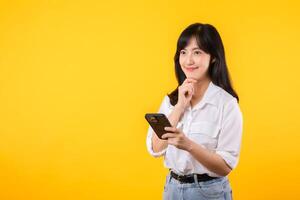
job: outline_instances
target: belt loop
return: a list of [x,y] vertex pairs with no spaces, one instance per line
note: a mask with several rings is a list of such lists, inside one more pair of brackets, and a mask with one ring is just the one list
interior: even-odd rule
[[198,185],[198,179],[197,174],[193,174],[194,180],[197,185]]
[[170,183],[172,177],[171,174],[171,169],[169,169],[168,178],[167,183]]

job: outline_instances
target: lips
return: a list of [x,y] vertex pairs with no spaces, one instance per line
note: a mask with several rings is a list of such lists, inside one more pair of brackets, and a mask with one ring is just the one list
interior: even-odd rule
[[193,71],[199,67],[186,67],[185,69],[188,71]]

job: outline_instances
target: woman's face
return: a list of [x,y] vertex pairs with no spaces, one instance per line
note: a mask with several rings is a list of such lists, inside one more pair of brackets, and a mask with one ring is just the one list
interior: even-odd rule
[[210,54],[205,53],[204,51],[199,48],[195,37],[192,37],[186,47],[180,51],[179,61],[181,68],[185,74],[187,78],[190,78],[198,80],[198,81],[207,78],[207,73],[210,61]]

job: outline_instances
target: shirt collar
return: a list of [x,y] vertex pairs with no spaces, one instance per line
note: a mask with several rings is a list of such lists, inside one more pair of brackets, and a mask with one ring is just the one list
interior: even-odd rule
[[[201,108],[206,104],[211,104],[217,106],[216,98],[215,97],[216,93],[221,89],[211,81],[210,82],[208,86],[208,87],[204,93],[204,95],[202,99],[193,107],[193,110],[196,110]],[[189,106],[188,109],[191,110],[191,106]]]

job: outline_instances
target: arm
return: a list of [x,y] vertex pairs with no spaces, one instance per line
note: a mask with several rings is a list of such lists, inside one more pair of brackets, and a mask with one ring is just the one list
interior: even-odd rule
[[[175,105],[174,109],[167,118],[169,118],[168,119],[173,127],[176,127],[181,118],[184,111],[182,108],[176,105]],[[157,135],[155,134],[153,134],[152,139],[153,151],[155,152],[159,152],[166,148],[167,148],[168,144],[167,140],[163,140],[159,139]]]
[[208,169],[213,172],[220,175],[221,176],[225,176],[229,174],[231,170],[231,169],[226,163],[221,156],[217,154],[214,152],[208,150],[196,143],[191,140],[190,139],[190,144],[188,149],[187,150],[194,158]]
[[[178,87],[178,101],[176,105],[175,105],[173,110],[169,115],[169,103],[170,105],[167,95],[165,98],[161,106],[160,107],[159,112],[166,114],[168,119],[173,127],[177,127],[177,125],[181,118],[183,114],[185,109],[190,103],[193,93],[193,88],[192,83],[196,82],[195,80],[189,79],[187,78],[183,83],[182,85]],[[158,157],[164,154],[166,150],[168,145],[168,141],[164,140],[160,140],[150,127],[149,127],[148,131],[147,142],[147,146],[149,153],[155,157]]]
[[231,170],[231,169],[226,163],[221,156],[211,151],[196,143],[187,137],[186,136],[181,130],[174,127],[166,127],[165,129],[172,132],[173,133],[168,133],[162,136],[164,138],[168,138],[168,144],[174,145],[175,146],[180,149],[188,151],[194,158],[208,169],[213,172],[220,175],[221,176],[226,176]]

